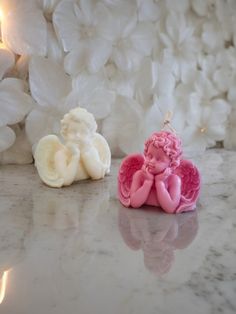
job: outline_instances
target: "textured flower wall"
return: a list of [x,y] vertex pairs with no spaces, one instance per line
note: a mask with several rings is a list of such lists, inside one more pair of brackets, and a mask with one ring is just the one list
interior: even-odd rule
[[182,138],[186,149],[194,151],[203,151],[221,141],[226,148],[236,148],[236,0],[78,0],[0,0],[1,16],[0,70],[0,163],[25,163],[32,162],[32,153],[38,140],[43,136],[50,133],[59,134],[61,117],[70,109],[77,106],[85,107],[95,115],[99,128],[108,140],[114,156],[120,156],[130,152],[142,150],[143,140],[153,131],[161,128],[164,115],[170,109],[173,113],[173,125]]

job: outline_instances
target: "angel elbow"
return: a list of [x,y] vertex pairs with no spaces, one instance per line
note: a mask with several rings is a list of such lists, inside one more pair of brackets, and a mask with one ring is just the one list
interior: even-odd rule
[[131,207],[136,208],[138,208],[142,206],[143,204],[143,203],[140,199],[135,196],[131,196],[130,201],[130,203]]

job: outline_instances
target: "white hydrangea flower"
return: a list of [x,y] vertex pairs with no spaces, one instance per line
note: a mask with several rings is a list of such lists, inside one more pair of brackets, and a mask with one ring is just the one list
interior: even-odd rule
[[60,128],[60,121],[62,117],[67,111],[64,107],[64,103],[65,99],[71,91],[71,78],[65,73],[63,68],[59,64],[52,60],[41,57],[33,56],[30,61],[29,72],[29,79],[30,89],[32,96],[36,102],[35,108],[31,111],[26,120],[26,132],[31,144],[36,144],[41,137],[50,134],[59,134]]
[[1,111],[0,120],[0,152],[4,151],[13,145],[15,141],[16,137],[15,133],[10,126],[19,122],[22,121],[32,108],[32,100],[30,96],[24,92],[24,85],[23,81],[17,79],[7,78],[0,82],[0,113]]
[[[235,147],[236,61],[236,0],[182,0],[176,1],[164,0],[0,0],[3,15],[0,26],[0,62],[0,143],[1,159],[12,161],[14,153],[23,143],[18,129],[19,123],[29,113],[26,122],[27,134],[32,144],[36,144],[39,138],[50,133],[59,134],[60,120],[69,109],[79,105],[85,107],[94,114],[104,134],[108,138],[113,154],[120,155],[136,151],[142,151],[143,141],[152,132],[160,129],[166,112],[170,110],[174,113],[172,124],[184,140],[189,149],[200,150],[213,146],[218,141],[224,140],[225,147],[230,148]],[[32,109],[32,99],[25,92],[23,85],[27,86],[29,81],[31,95],[36,102]],[[25,80],[25,85],[19,80],[7,79],[10,75]],[[229,103],[232,109],[229,117]]]
[[110,113],[111,107],[115,100],[116,95],[113,91],[109,90],[105,80],[98,74],[96,75],[92,75],[85,72],[79,74],[78,77],[74,78],[72,82],[72,90],[65,101],[65,108],[80,106],[86,109],[93,114],[96,119],[104,119]]
[[186,19],[184,15],[179,13],[171,12],[167,17],[165,24],[165,32],[160,32],[160,38],[164,46],[164,52],[165,58],[169,58],[171,64],[172,62],[172,70],[175,75],[177,79],[182,78],[189,69],[196,67],[196,57],[200,49],[200,44],[198,38],[194,36],[194,30],[192,26],[188,24]]
[[208,106],[203,106],[195,104],[193,108],[192,107],[187,118],[187,126],[184,131],[183,136],[184,142],[188,149],[194,151],[204,151],[208,147],[213,147],[217,141],[222,141],[224,138],[226,130],[226,124],[227,120],[230,110],[230,106],[225,100],[221,99],[216,99]]
[[113,156],[120,157],[132,152],[141,152],[143,148],[144,134],[143,132],[144,128],[143,114],[144,112],[141,106],[134,100],[130,98],[123,96],[117,96],[116,101],[112,107],[111,114],[103,121],[102,128],[102,133],[108,141]]
[[42,10],[38,7],[35,1],[27,0],[1,0],[1,8],[3,12],[3,15],[1,23],[2,37],[4,44],[17,54],[21,55],[23,54],[30,55],[28,54],[42,55],[46,55],[47,51],[47,27],[45,18],[44,18]]
[[202,151],[209,147],[215,146],[217,140],[218,141],[223,140],[225,132],[226,122],[229,114],[230,108],[229,104],[219,94],[219,92],[208,78],[201,72],[196,71],[188,75],[187,84],[182,83],[177,86],[175,93],[176,100],[182,107],[185,112],[186,126],[183,131],[184,144],[188,147],[189,150],[198,151]]
[[0,81],[9,69],[10,70],[14,66],[15,62],[15,57],[13,53],[8,49],[6,49],[4,45],[0,43]]
[[58,36],[62,43],[64,50],[69,53],[66,58],[66,69],[68,73],[76,75],[81,71],[87,69],[93,73],[98,72],[100,69],[107,61],[110,56],[112,48],[111,34],[112,30],[112,17],[109,11],[103,3],[90,0],[70,1],[64,0],[59,3],[54,12],[53,16],[53,20]]
[[115,6],[112,12],[114,17],[113,20],[112,31],[113,29],[113,48],[111,58],[115,63],[120,70],[127,72],[135,71],[139,70],[140,65],[144,58],[150,56],[154,45],[156,36],[154,27],[152,23],[146,22],[138,22],[137,11],[137,7],[135,3],[131,1],[124,4]]
[[55,61],[62,62],[64,58],[64,53],[62,47],[60,46],[51,21],[51,16],[54,9],[59,0],[1,0],[1,7],[3,14],[1,23],[2,29],[2,39],[5,45],[10,48],[14,52],[22,56],[34,55],[47,56],[54,59]]
[[219,92],[220,93],[226,93],[231,94],[231,90],[233,93],[235,84],[234,83],[236,79],[236,51],[235,47],[230,47],[226,49],[221,50],[214,55],[201,55],[199,59],[199,65],[204,73],[212,82]]

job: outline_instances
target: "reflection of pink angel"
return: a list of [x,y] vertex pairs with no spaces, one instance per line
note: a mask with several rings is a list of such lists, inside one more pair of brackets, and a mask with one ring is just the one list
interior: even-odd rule
[[159,275],[167,273],[170,269],[174,260],[174,249],[183,249],[190,245],[194,239],[197,233],[198,227],[197,213],[196,211],[175,216],[176,215],[168,215],[162,212],[157,211],[153,211],[149,208],[145,210],[134,210],[130,211],[125,208],[121,208],[119,212],[119,228],[122,236],[125,242],[131,249],[136,250],[142,249],[144,256],[144,264],[150,271]]
[[182,159],[182,151],[180,139],[171,132],[163,131],[155,133],[146,141],[145,146],[144,155],[138,154],[130,155],[124,159],[120,167],[118,178],[118,187],[119,199],[124,206],[138,208],[145,204],[160,207],[168,213],[179,213],[185,211],[189,211],[195,208],[200,189],[200,176],[198,171],[191,161]]

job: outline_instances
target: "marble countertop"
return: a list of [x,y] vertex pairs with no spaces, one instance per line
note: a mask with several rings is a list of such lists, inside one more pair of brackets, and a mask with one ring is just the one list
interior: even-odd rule
[[197,212],[177,215],[169,215],[156,211],[131,210],[123,208],[116,199],[116,174],[120,160],[113,160],[112,174],[101,181],[84,181],[62,189],[51,189],[42,184],[33,165],[23,166],[0,166],[0,314],[7,314],[140,314],[172,314],[185,313],[198,314],[236,313],[236,153],[222,150],[210,150],[194,159],[202,172],[203,186]]

